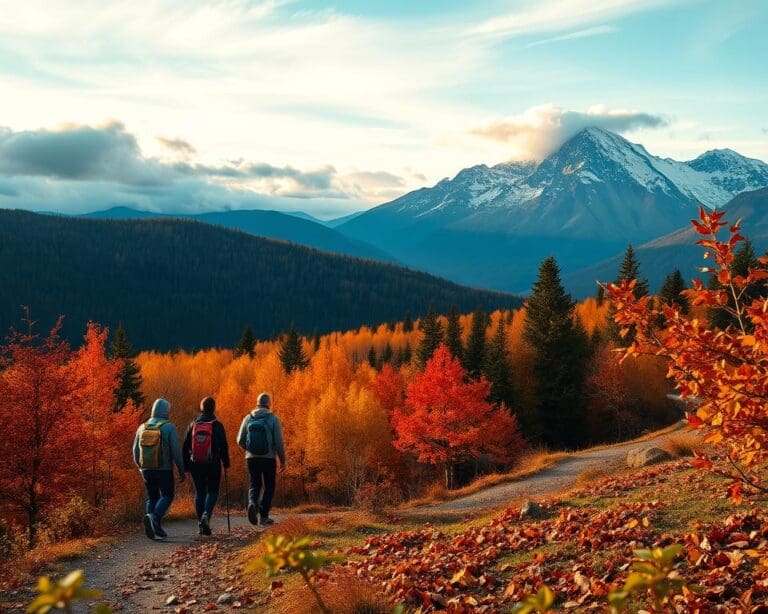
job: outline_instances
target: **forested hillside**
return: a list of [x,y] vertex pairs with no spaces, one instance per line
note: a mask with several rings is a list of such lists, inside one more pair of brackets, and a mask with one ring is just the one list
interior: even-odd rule
[[343,257],[196,222],[177,220],[94,220],[40,215],[18,211],[0,211],[0,329],[7,330],[19,321],[21,305],[27,305],[43,327],[50,327],[60,314],[67,314],[62,335],[71,340],[80,341],[85,323],[90,320],[114,327],[121,321],[130,332],[136,348],[166,349],[231,346],[249,325],[257,336],[267,339],[294,324],[303,333],[341,329],[399,319],[411,312],[414,316],[425,312],[430,303],[443,312],[453,305],[466,312],[478,305],[486,309],[517,306],[521,301],[513,296],[462,287],[435,277],[396,266]]

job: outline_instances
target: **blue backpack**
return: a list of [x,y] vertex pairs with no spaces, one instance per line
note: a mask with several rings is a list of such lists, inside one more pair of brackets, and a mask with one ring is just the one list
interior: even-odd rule
[[255,418],[252,415],[247,426],[246,449],[248,452],[257,456],[266,456],[270,451],[270,439],[268,431],[269,423],[269,416]]

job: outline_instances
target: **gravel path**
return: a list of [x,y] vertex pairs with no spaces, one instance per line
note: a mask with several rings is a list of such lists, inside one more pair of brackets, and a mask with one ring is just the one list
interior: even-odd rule
[[[141,589],[129,595],[122,595],[124,584],[136,578],[140,565],[153,562],[164,563],[173,552],[180,547],[201,544],[196,519],[164,522],[164,527],[170,536],[164,541],[151,541],[144,535],[142,526],[137,526],[136,532],[121,539],[114,544],[97,550],[91,554],[66,563],[64,567],[65,571],[84,569],[88,586],[103,591],[103,601],[121,605],[123,612],[145,612],[159,607],[173,613],[173,607],[163,608],[165,600],[172,592],[169,587],[173,582],[175,570],[167,567],[167,579],[139,582]],[[213,536],[203,540],[216,540],[216,534],[226,534],[226,518],[214,517],[212,524]],[[240,515],[231,517],[232,529],[251,527],[246,518]],[[87,607],[79,607],[76,612],[88,612]],[[252,527],[254,532],[258,531],[257,527]]]
[[[168,539],[162,542],[155,542],[147,539],[141,526],[136,526],[136,532],[121,538],[111,545],[103,547],[61,565],[62,572],[80,569],[85,570],[88,586],[103,591],[104,600],[119,605],[123,612],[145,612],[153,610],[173,612],[175,607],[164,607],[165,600],[171,593],[176,571],[172,568],[163,568],[167,578],[139,582],[141,589],[126,595],[122,594],[127,583],[135,582],[140,564],[163,564],[179,547],[200,544],[196,520],[180,520],[167,522]],[[670,432],[645,441],[627,443],[578,453],[539,473],[519,480],[491,487],[472,495],[434,505],[413,508],[408,512],[417,514],[464,513],[501,507],[525,499],[534,499],[566,490],[576,485],[577,477],[584,471],[604,468],[609,469],[623,463],[629,450],[662,445]],[[252,539],[259,529],[249,525],[245,516],[235,515],[232,519],[232,529],[237,529],[238,539]],[[222,517],[215,517],[212,524],[214,536],[205,540],[216,540],[216,534],[226,534],[226,520]],[[75,612],[88,612],[87,606],[80,606]]]
[[471,495],[437,504],[417,507],[410,510],[411,513],[459,513],[496,508],[511,504],[522,499],[533,499],[567,490],[575,486],[579,475],[586,471],[604,468],[608,470],[619,465],[623,465],[630,450],[663,445],[671,432],[666,432],[656,437],[643,441],[635,441],[578,453],[562,461],[553,467],[528,477],[491,487]]

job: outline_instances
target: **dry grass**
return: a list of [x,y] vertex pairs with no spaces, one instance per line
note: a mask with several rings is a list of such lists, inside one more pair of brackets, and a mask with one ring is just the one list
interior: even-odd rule
[[[335,614],[385,614],[391,612],[391,606],[383,595],[381,587],[356,577],[348,572],[341,571],[335,574],[329,583],[321,586],[319,591],[324,602],[331,612]],[[321,611],[310,592],[305,585],[292,587],[282,599],[282,607],[278,610],[287,614],[319,614]]]
[[661,447],[671,455],[676,458],[683,457],[689,457],[694,456],[694,452],[701,450],[703,445],[702,438],[699,433],[692,431],[682,431],[668,436]]
[[283,514],[287,513],[294,514],[321,514],[343,512],[350,508],[316,503],[305,503],[293,507],[285,508],[278,507],[274,508],[274,513],[279,514]]
[[577,489],[604,478],[609,477],[616,477],[620,475],[631,471],[623,460],[617,460],[587,469],[581,472],[577,475],[575,488]]
[[448,501],[474,494],[487,488],[525,478],[550,468],[572,455],[565,452],[550,452],[539,449],[534,449],[524,453],[516,463],[514,467],[510,472],[501,474],[495,473],[481,477],[465,487],[450,491],[441,484],[434,484],[427,489],[424,496],[410,501],[401,507],[405,509],[427,505],[442,501]]

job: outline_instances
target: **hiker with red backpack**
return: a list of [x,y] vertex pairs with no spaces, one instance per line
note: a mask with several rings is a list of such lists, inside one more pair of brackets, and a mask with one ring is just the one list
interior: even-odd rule
[[228,445],[224,425],[216,419],[215,412],[216,404],[214,398],[206,397],[200,403],[200,413],[188,427],[183,445],[183,454],[186,470],[191,474],[195,489],[195,505],[200,535],[211,535],[210,521],[218,498],[223,464],[225,473],[230,465]]
[[238,445],[245,451],[247,467],[250,479],[249,500],[247,511],[248,518],[251,524],[272,525],[274,522],[269,516],[276,480],[276,457],[280,459],[281,471],[285,469],[286,462],[281,423],[277,417],[271,410],[271,396],[267,393],[260,393],[257,402],[257,408],[246,415],[241,425],[238,436]]
[[174,484],[173,465],[178,469],[180,483],[185,481],[184,464],[176,428],[169,420],[170,404],[166,399],[158,398],[153,404],[150,419],[138,427],[133,445],[133,458],[142,475],[147,495],[146,512],[144,519],[145,532],[148,538],[160,540],[167,538],[167,534],[162,527],[162,520],[174,498]]

